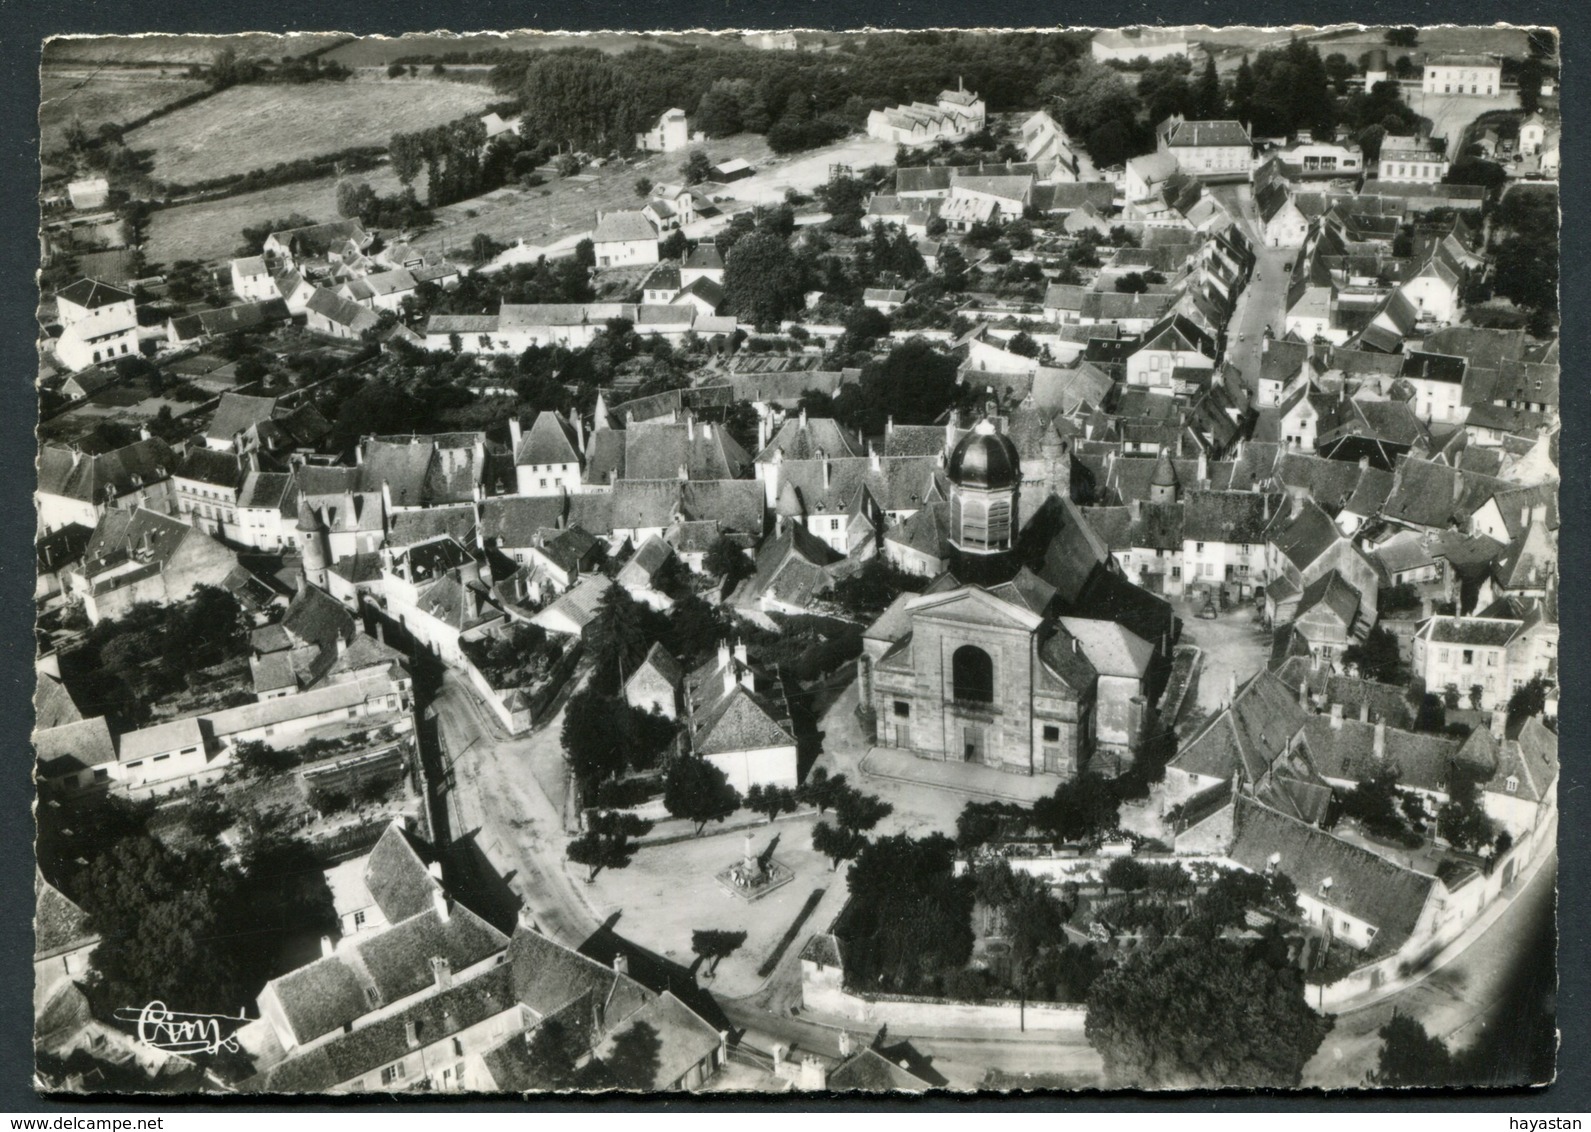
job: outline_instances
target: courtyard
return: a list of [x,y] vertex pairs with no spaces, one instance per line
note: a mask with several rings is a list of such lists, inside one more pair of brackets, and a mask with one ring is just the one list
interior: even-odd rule
[[1199,675],[1197,707],[1207,713],[1215,713],[1229,701],[1233,679],[1240,686],[1265,667],[1270,653],[1272,637],[1270,632],[1261,626],[1255,606],[1245,603],[1229,608],[1212,619],[1198,618],[1199,605],[1182,598],[1173,598],[1171,602],[1174,614],[1182,620],[1183,630],[1179,643],[1197,645],[1203,652],[1202,669]]

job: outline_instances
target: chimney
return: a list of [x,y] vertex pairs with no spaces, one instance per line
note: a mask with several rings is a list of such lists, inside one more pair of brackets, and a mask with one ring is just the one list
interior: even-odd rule
[[726,696],[732,693],[736,686],[737,682],[736,666],[732,663],[724,666],[722,670],[723,686],[723,691]]
[[322,957],[328,957],[334,954],[334,948],[329,936],[324,935],[320,937],[320,951]]
[[768,441],[768,417],[763,414],[759,414],[757,428],[757,451],[760,452],[767,447]]
[[683,463],[678,466],[677,476],[680,481],[688,481],[689,478],[687,466]]
[[517,459],[517,454],[521,444],[522,431],[520,422],[517,413],[509,419],[509,427],[513,457]]
[[418,1049],[420,1045],[417,1020],[413,1019],[407,1019],[404,1024],[406,1044],[409,1049]]
[[1197,459],[1197,477],[1201,487],[1208,487],[1208,480],[1209,482],[1207,456],[1202,450]]
[[1306,680],[1301,680],[1299,684],[1298,697],[1298,702],[1301,707],[1307,708],[1309,704],[1308,685]]
[[956,433],[960,430],[959,417],[959,410],[952,410],[947,420],[945,436],[945,452],[949,454],[956,441]]
[[687,430],[687,436],[688,440],[694,440],[695,436],[694,419],[693,415],[687,412],[685,415],[685,423]]
[[887,416],[886,423],[886,436],[892,435],[894,427],[893,422],[893,415],[891,414]]
[[841,1030],[839,1037],[839,1050],[842,1058],[850,1056],[854,1050],[854,1042],[849,1032],[845,1030]]
[[702,436],[704,440],[712,440],[712,424],[709,422],[702,422]]
[[336,637],[336,651],[339,658],[345,654],[348,646],[348,641],[339,633]]
[[1359,718],[1362,723],[1369,723],[1369,705],[1368,698],[1361,700],[1359,707]]
[[444,891],[439,887],[433,887],[432,892],[432,903],[438,919],[444,923],[449,922],[450,914],[448,899]]
[[613,969],[616,973],[627,976],[629,974],[628,959],[627,955],[623,952],[619,952],[614,955],[612,962]]
[[1373,747],[1373,754],[1378,759],[1383,759],[1385,755],[1386,725],[1384,720],[1375,724]]
[[452,985],[452,974],[450,961],[445,957],[431,957],[429,961],[435,987],[441,992],[450,989]]
[[873,443],[869,441],[868,446],[871,472],[877,473],[881,471],[881,466],[880,457]]
[[721,667],[728,665],[732,655],[730,646],[727,640],[720,640],[718,647],[718,665]]
[[830,460],[825,457],[822,462],[823,476],[823,483],[825,491],[829,490],[831,486],[832,474],[832,465]]
[[743,664],[749,664],[748,652],[746,647],[742,641],[738,641],[734,647],[734,656],[736,660]]
[[1455,470],[1453,477],[1453,501],[1455,505],[1460,502],[1462,498],[1464,490],[1464,480],[1462,471]]
[[1228,704],[1234,703],[1237,694],[1238,682],[1236,672],[1230,672],[1228,682]]
[[1361,456],[1358,461],[1358,465],[1361,472],[1368,470],[1369,466],[1369,461],[1368,456]]
[[799,417],[799,429],[804,431],[808,428],[807,411],[803,404],[800,410]]
[[1493,709],[1489,722],[1490,731],[1494,739],[1501,743],[1506,737],[1506,729],[1507,711],[1501,708]]
[[1331,708],[1330,725],[1333,730],[1340,730],[1342,725],[1343,719],[1342,705],[1339,703],[1332,703]]

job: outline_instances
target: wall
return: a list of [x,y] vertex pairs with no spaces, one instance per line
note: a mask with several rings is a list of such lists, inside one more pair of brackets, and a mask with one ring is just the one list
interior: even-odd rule
[[929,1034],[951,1029],[1002,1032],[1034,1031],[1082,1036],[1087,1009],[1081,1004],[1022,1003],[1007,1001],[974,1003],[910,996],[862,996],[839,988],[831,969],[818,968],[809,962],[803,962],[803,1009],[864,1023],[870,1026],[886,1025],[896,1035]]

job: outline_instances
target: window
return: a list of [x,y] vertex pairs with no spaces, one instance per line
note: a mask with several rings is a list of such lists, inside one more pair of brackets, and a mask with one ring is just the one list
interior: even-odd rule
[[351,707],[347,709],[347,718],[354,719],[358,717],[358,707]]
[[101,768],[96,768],[93,773],[93,780],[96,782],[102,782],[107,781],[109,777],[108,770]]
[[381,1081],[383,1085],[391,1084],[395,1081],[404,1079],[406,1075],[403,1063],[399,1063],[383,1068],[381,1072]]
[[830,531],[835,531],[839,530],[840,524],[840,520],[836,518],[830,520],[829,527]]
[[953,698],[958,701],[973,703],[992,703],[994,699],[994,670],[992,658],[978,646],[965,645],[955,651],[952,658]]
[[544,477],[539,479],[539,486],[542,488],[546,488],[548,485],[548,480]]
[[1054,725],[1044,725],[1042,734],[1044,742],[1057,742],[1060,738],[1060,730],[1058,726]]
[[366,921],[366,913],[363,911],[356,911],[353,917],[353,921],[356,928],[364,925]]
[[1498,656],[1496,650],[1488,650],[1486,657],[1486,663],[1488,667],[1496,667],[1498,662]]
[[166,760],[171,757],[169,753],[155,755],[151,761],[156,762]]
[[1512,794],[1517,792],[1519,784],[1519,780],[1517,776],[1511,775],[1505,780],[1505,787],[1508,793]]
[[1196,552],[1202,554],[1205,550],[1205,542],[1196,542]]
[[462,1057],[464,1054],[463,1044],[460,1038],[455,1036],[452,1040],[453,1052],[455,1057]]
[[137,760],[139,761],[134,761],[127,764],[127,769],[132,769],[140,767],[142,764],[142,760]]
[[1462,652],[1462,664],[1467,667],[1474,664],[1474,649],[1464,649]]
[[893,703],[893,715],[897,718],[910,718],[910,705],[908,701],[895,700]]

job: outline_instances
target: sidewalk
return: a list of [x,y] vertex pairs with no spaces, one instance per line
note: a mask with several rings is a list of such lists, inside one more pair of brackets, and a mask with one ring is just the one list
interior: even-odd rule
[[1058,778],[1018,775],[975,764],[927,759],[893,749],[873,747],[862,758],[859,765],[864,776],[923,786],[962,795],[1030,804],[1052,795],[1059,782]]

